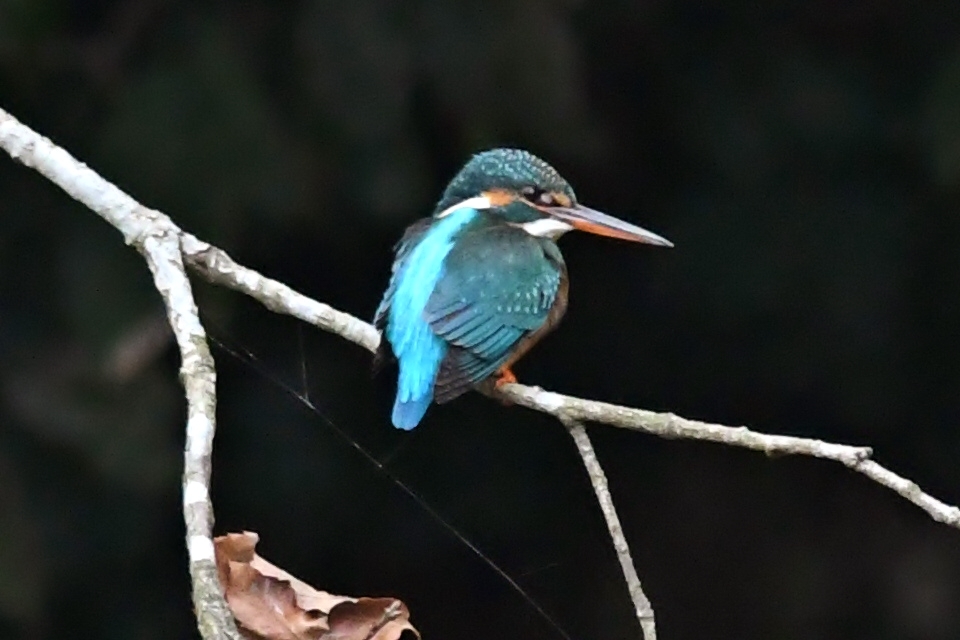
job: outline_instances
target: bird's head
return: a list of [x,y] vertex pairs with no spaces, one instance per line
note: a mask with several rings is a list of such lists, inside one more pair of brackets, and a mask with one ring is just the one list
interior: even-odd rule
[[518,226],[535,236],[556,238],[572,228],[600,235],[661,246],[673,247],[672,243],[658,235],[629,223],[579,204],[569,183],[551,166],[531,153],[522,150],[500,148],[476,154],[449,183],[437,207],[435,217],[441,218],[463,205],[486,211],[503,219],[505,223]]

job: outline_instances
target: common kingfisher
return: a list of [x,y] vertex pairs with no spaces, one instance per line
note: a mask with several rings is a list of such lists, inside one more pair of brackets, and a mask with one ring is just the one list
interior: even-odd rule
[[392,423],[404,431],[417,427],[432,400],[444,404],[496,374],[496,386],[517,381],[509,367],[554,328],[566,311],[568,295],[567,268],[555,240],[573,228],[609,237],[667,247],[673,244],[657,234],[579,204],[572,188],[553,167],[527,151],[501,148],[476,154],[449,183],[432,216],[410,225],[396,246],[391,278],[374,320],[382,335],[376,361],[380,363],[392,353],[400,366]]

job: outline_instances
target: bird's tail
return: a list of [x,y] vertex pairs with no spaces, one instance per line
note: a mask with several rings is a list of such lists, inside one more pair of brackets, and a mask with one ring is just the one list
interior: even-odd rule
[[411,322],[399,332],[388,327],[387,336],[398,355],[399,372],[397,387],[397,394],[392,415],[392,421],[396,428],[407,430],[415,428],[422,419],[434,397],[433,390],[438,371],[447,351],[447,347],[443,340],[434,334],[427,323],[419,318],[415,322]]
[[424,416],[432,400],[433,396],[432,391],[428,391],[426,394],[416,398],[405,400],[401,400],[401,393],[397,394],[392,413],[392,422],[396,428],[406,430],[410,430],[416,427]]

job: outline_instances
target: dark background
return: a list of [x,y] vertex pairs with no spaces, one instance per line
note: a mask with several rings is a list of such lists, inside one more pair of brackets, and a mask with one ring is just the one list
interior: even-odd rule
[[[0,4],[0,104],[143,201],[250,266],[349,312],[371,318],[389,273],[390,249],[406,224],[429,212],[445,183],[472,152],[498,145],[522,146],[549,160],[573,183],[582,201],[660,232],[678,245],[668,251],[573,234],[562,241],[573,283],[568,318],[516,370],[523,381],[574,394],[769,431],[875,446],[876,458],[949,503],[960,503],[960,259],[960,6],[957,2],[847,1],[769,2],[352,0],[348,2],[239,2],[8,0]],[[221,393],[214,484],[218,531],[258,530],[263,555],[314,585],[339,593],[400,596],[426,638],[561,638],[526,601],[334,432],[331,422],[373,453],[516,580],[577,640],[635,638],[639,633],[605,529],[573,444],[560,426],[544,416],[474,395],[431,411],[422,427],[407,435],[389,426],[390,377],[370,381],[368,353],[338,338],[269,313],[250,300],[196,283],[211,336],[241,357],[216,349]],[[184,413],[175,352],[145,265],[114,230],[34,173],[0,157],[0,637],[183,638],[194,636],[178,497]],[[904,499],[831,462],[765,456],[722,446],[668,441],[598,426],[592,430],[664,640],[703,638],[960,639],[960,533],[935,522]],[[278,387],[278,380],[317,403],[318,413]]]

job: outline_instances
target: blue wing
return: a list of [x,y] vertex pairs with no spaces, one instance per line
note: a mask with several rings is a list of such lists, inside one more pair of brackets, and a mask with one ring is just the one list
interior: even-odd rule
[[549,241],[533,237],[520,228],[496,224],[466,231],[447,256],[442,276],[436,283],[425,309],[424,317],[434,333],[449,345],[435,382],[434,393],[437,402],[445,402],[458,396],[491,375],[508,360],[523,340],[544,327],[555,304],[563,275],[563,262],[556,245]]
[[403,429],[412,429],[419,423],[433,398],[433,386],[441,363],[447,354],[447,343],[433,331],[424,317],[424,311],[431,294],[444,271],[444,262],[454,245],[454,241],[460,232],[476,218],[477,210],[463,206],[438,219],[427,219],[410,228],[399,245],[390,284],[376,315],[375,324],[383,330],[383,342],[388,341],[398,361],[400,370],[392,419],[394,426]]
[[396,290],[402,275],[403,268],[408,260],[411,250],[428,230],[433,220],[432,218],[423,218],[409,226],[400,240],[394,247],[395,257],[392,267],[391,276],[387,289],[375,313],[374,326],[381,332],[382,338],[374,357],[374,370],[377,371],[390,356],[392,352],[389,342],[386,338],[386,329],[390,310]]

